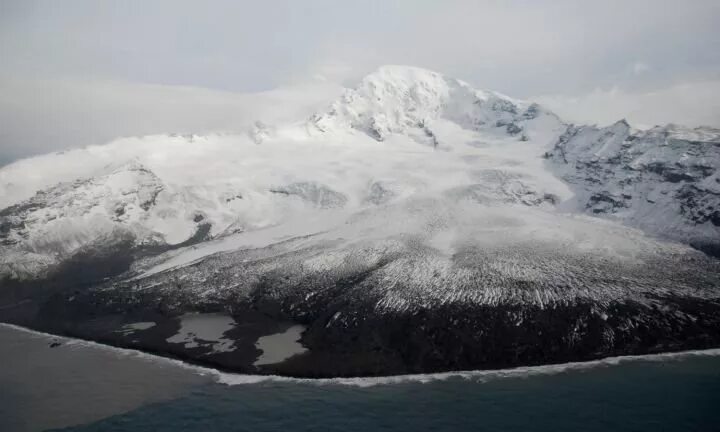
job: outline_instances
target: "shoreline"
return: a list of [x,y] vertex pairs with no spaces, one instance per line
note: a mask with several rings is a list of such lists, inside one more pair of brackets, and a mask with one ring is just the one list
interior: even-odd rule
[[13,324],[0,322],[0,326],[22,332],[51,339],[65,338],[63,345],[79,345],[106,350],[125,356],[139,358],[146,360],[165,362],[203,376],[211,375],[217,383],[229,386],[255,384],[269,382],[326,385],[342,385],[360,387],[366,387],[407,383],[427,383],[456,378],[471,380],[475,379],[481,382],[494,379],[556,374],[571,371],[583,370],[601,367],[609,367],[631,362],[643,362],[662,361],[701,356],[720,356],[720,348],[674,351],[634,355],[611,356],[593,360],[540,365],[524,366],[500,369],[466,370],[378,376],[336,377],[314,378],[273,375],[245,374],[207,366],[200,363],[131,348],[115,346],[91,340],[49,333]]

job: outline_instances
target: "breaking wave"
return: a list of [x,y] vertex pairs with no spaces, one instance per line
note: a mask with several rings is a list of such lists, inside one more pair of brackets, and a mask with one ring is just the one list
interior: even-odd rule
[[708,349],[655,354],[609,357],[592,361],[511,368],[507,369],[458,371],[437,373],[401,375],[376,377],[332,378],[309,379],[267,375],[246,375],[227,373],[216,371],[218,382],[228,385],[243,385],[270,382],[303,383],[321,385],[343,385],[361,387],[367,387],[407,383],[418,383],[422,384],[453,379],[461,379],[483,383],[494,379],[511,378],[523,378],[541,375],[550,375],[596,368],[617,366],[623,363],[636,362],[652,362],[678,360],[690,357],[707,356],[720,356],[720,349]]

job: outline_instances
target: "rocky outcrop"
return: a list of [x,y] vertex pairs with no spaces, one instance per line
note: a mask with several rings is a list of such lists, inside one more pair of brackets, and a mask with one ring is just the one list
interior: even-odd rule
[[292,197],[296,197],[317,207],[322,209],[342,207],[346,204],[347,198],[342,194],[323,185],[309,182],[299,182],[286,185],[288,186],[277,187],[270,189],[270,193]]
[[624,120],[605,128],[570,126],[546,156],[555,170],[571,185],[576,195],[567,205],[567,209],[584,211],[594,215],[616,219],[652,234],[693,245],[701,245],[701,249],[710,252],[720,246],[720,175],[717,168],[720,164],[720,130],[709,128],[691,129],[673,125],[658,127],[645,131],[633,130]]

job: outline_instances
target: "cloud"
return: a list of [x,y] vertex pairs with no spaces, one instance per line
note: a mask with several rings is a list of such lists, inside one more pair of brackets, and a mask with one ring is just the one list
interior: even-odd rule
[[658,124],[675,123],[691,126],[708,125],[720,128],[720,80],[714,81],[693,82],[675,85],[662,89],[644,92],[628,92],[616,87],[606,90],[598,89],[581,96],[570,96],[554,95],[537,97],[533,99],[553,110],[565,120],[583,124],[595,124],[606,125],[623,118],[638,126],[653,126]]
[[[439,2],[408,0],[371,0],[360,2],[329,0],[302,2],[291,0],[271,0],[260,2],[218,0],[200,3],[181,0],[158,0],[151,2],[115,2],[111,7],[93,1],[39,2],[17,2],[13,13],[0,14],[0,56],[3,60],[3,73],[18,76],[37,75],[50,78],[95,79],[192,86],[237,91],[266,90],[320,73],[317,66],[340,65],[362,74],[384,64],[412,64],[456,76],[482,87],[521,97],[529,95],[568,92],[575,94],[614,85],[626,74],[623,86],[631,89],[648,85],[657,87],[689,80],[717,78],[720,71],[720,52],[709,48],[720,45],[720,3],[715,0],[667,0],[659,7],[656,0],[608,0],[600,2],[579,2],[575,0],[450,0]],[[639,61],[654,68],[643,70],[642,81],[627,73],[627,66]]]
[[[433,2],[416,0],[316,1],[276,0],[260,1],[210,0],[200,3],[188,0],[125,1],[108,4],[94,1],[50,2],[10,0],[0,4],[0,162],[35,153],[100,142],[119,136],[164,132],[191,132],[238,128],[260,112],[272,118],[275,108],[246,94],[315,80],[317,86],[347,85],[383,64],[408,64],[435,70],[464,80],[479,88],[495,90],[519,98],[531,99],[533,95],[566,95],[546,97],[557,103],[557,110],[590,123],[625,116],[646,122],[669,121],[694,124],[711,122],[717,93],[712,85],[703,93],[695,83],[720,81],[720,32],[720,3],[716,0],[666,0],[659,7],[657,0],[612,0],[589,2],[570,0],[450,0]],[[276,99],[276,107],[304,109],[324,98],[324,90],[304,94],[308,101]]]
[[[352,81],[354,70],[336,63],[323,68],[325,81],[302,82],[271,91],[255,93],[238,93],[183,86],[154,85],[112,81],[42,80],[0,80],[0,165],[32,155],[107,142],[118,137],[163,133],[196,134],[221,131],[245,131],[256,119],[273,124],[305,119],[312,113],[324,108],[341,93],[341,88],[335,81]],[[579,96],[561,95],[548,95],[529,98],[548,107],[567,121],[583,124],[610,124],[624,117],[639,127],[672,122],[691,126],[702,125],[720,126],[720,80],[678,84],[663,89],[641,92],[632,92],[616,87],[595,90]]]
[[14,80],[0,80],[0,163],[6,163],[18,158],[53,151],[104,143],[118,137],[163,133],[177,133],[181,134],[243,131],[256,120],[272,123],[300,120],[323,107],[339,95],[340,87],[331,83],[311,82],[260,93],[242,93],[226,92],[194,87],[158,85],[111,81],[46,80]]
[[651,68],[648,64],[641,61],[638,61],[633,64],[631,69],[634,75],[638,76],[643,74],[651,70]]
[[324,60],[344,63],[366,72],[382,64],[410,64],[428,68],[461,78],[481,88],[493,89],[518,97],[556,93],[582,94],[597,87],[608,88],[617,84],[632,90],[667,87],[671,84],[720,77],[720,53],[707,47],[720,45],[720,35],[716,23],[720,18],[720,5],[717,1],[697,0],[692,2],[669,0],[659,7],[655,1],[639,0],[593,2],[557,1],[451,1],[440,2],[392,2],[395,7],[374,5],[346,20],[347,28],[324,40],[317,52]]

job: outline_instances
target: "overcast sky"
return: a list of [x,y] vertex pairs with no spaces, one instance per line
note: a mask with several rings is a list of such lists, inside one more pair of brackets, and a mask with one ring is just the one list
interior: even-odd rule
[[243,128],[254,118],[279,121],[312,110],[336,96],[339,84],[349,84],[381,64],[408,64],[432,69],[468,81],[476,87],[497,90],[514,97],[540,100],[572,122],[606,123],[625,117],[643,126],[666,122],[720,125],[720,0],[616,0],[378,1],[309,0],[217,1],[71,1],[0,0],[0,163],[38,153],[107,141],[117,136],[170,132],[190,133]]

